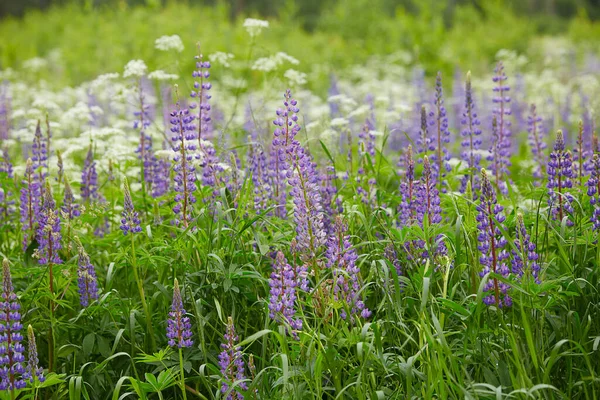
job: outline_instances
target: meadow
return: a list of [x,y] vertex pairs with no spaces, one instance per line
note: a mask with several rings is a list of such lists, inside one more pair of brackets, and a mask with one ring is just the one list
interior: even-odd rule
[[485,3],[485,19],[469,6],[457,9],[452,27],[424,5],[421,14],[378,15],[375,6],[357,20],[352,8],[336,7],[310,34],[290,17],[230,19],[225,6],[201,8],[203,21],[186,5],[90,11],[72,6],[0,21],[0,250],[3,267],[0,308],[0,399],[11,399],[598,399],[600,392],[600,150],[596,128],[600,94],[600,55],[594,45],[600,28],[583,15],[546,33],[494,2]]

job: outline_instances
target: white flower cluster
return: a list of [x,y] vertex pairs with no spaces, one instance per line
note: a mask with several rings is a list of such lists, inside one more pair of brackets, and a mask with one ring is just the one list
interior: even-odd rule
[[218,63],[228,68],[230,65],[229,60],[231,60],[235,57],[234,55],[230,53],[220,52],[216,52],[209,55],[208,58],[211,63]]
[[46,59],[38,57],[35,57],[30,59],[23,62],[23,68],[30,70],[34,72],[38,71],[44,68],[48,65],[48,61]]
[[123,77],[127,78],[128,77],[140,77],[145,75],[147,71],[147,66],[143,60],[132,60],[127,63],[124,69]]
[[269,27],[269,23],[268,21],[250,18],[246,18],[244,22],[243,26],[251,37],[255,37],[261,34],[262,30]]
[[276,69],[280,66],[287,62],[294,65],[298,65],[299,61],[295,58],[283,52],[279,52],[273,56],[260,58],[256,60],[252,67],[253,70],[261,71],[266,72],[270,72]]
[[159,81],[165,81],[176,80],[180,77],[176,74],[170,74],[162,70],[155,70],[157,71],[153,71],[148,74],[148,78],[151,79]]
[[184,49],[184,45],[181,39],[178,35],[174,35],[170,36],[166,35],[155,40],[155,48],[162,51],[167,51],[174,50],[181,53]]
[[284,73],[284,77],[289,80],[290,86],[298,86],[303,85],[307,83],[307,77],[305,73],[300,72],[293,69],[289,69]]

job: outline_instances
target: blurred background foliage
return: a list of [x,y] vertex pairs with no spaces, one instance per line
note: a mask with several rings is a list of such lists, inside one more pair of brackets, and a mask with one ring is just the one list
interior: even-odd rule
[[[242,26],[243,18],[250,17],[269,19],[270,27],[259,40],[255,55],[284,51],[302,61],[299,69],[309,70],[320,64],[330,71],[363,62],[375,54],[384,55],[403,51],[410,55],[410,63],[423,65],[428,75],[438,70],[451,74],[457,65],[476,71],[488,70],[499,49],[511,49],[535,59],[539,39],[546,36],[563,36],[570,39],[574,46],[595,49],[600,35],[600,0],[433,0],[427,1],[405,0],[195,0],[181,1],[155,0],[1,0],[0,8],[0,69],[17,68],[26,60],[35,57],[48,57],[51,63],[54,55],[57,64],[52,77],[55,82],[75,84],[105,72],[120,72],[128,59],[143,58],[151,68],[165,68],[176,63],[153,49],[154,40],[161,35],[179,34],[186,44],[185,60],[190,60],[195,51],[193,43],[201,40],[204,52],[226,51],[241,55],[247,52],[249,38]],[[178,72],[185,75],[190,67],[184,66]]]

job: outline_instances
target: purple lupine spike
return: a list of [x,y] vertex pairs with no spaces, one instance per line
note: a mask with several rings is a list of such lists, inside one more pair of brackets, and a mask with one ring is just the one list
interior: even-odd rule
[[57,179],[59,186],[61,185],[64,174],[64,167],[63,163],[62,154],[60,150],[57,150],[56,154],[57,154]]
[[120,228],[126,236],[129,233],[133,234],[138,233],[142,231],[140,224],[139,214],[135,210],[129,186],[128,180],[125,178],[123,187],[124,195],[124,207],[121,216],[122,216]]
[[36,340],[34,331],[32,326],[28,324],[28,347],[27,370],[26,375],[31,383],[34,383],[36,380],[41,383],[45,382],[46,379],[43,372],[43,368],[39,367],[39,361]]
[[70,185],[66,178],[64,181],[64,192],[63,205],[61,206],[61,210],[63,214],[68,220],[72,220],[77,217],[81,216],[80,206],[76,203],[75,198]]
[[61,241],[62,239],[61,233],[59,212],[56,208],[56,204],[52,194],[50,185],[47,181],[44,192],[44,200],[39,212],[37,235],[38,249],[36,250],[39,264],[43,265],[52,264],[61,264],[62,261],[59,255],[59,251],[62,247]]
[[323,220],[324,228],[328,235],[333,234],[333,223],[335,216],[343,212],[343,207],[341,202],[341,198],[337,195],[338,191],[334,182],[337,178],[335,174],[335,167],[329,165],[321,175],[321,179],[320,192],[322,200],[323,212]]
[[531,276],[536,283],[540,284],[539,274],[540,270],[540,266],[538,262],[539,256],[536,250],[536,245],[531,240],[524,223],[523,215],[520,212],[517,216],[516,239],[514,243],[517,251],[511,249],[512,257],[512,272],[518,276],[521,277],[527,274]]
[[[227,392],[232,384],[237,381],[241,381],[246,379],[245,372],[245,364],[242,356],[241,347],[237,345],[239,339],[235,332],[235,329],[232,317],[228,317],[226,333],[224,337],[225,342],[221,344],[222,352],[218,355],[220,370],[223,376],[223,382],[221,386],[221,391],[223,394]],[[235,388],[226,398],[226,400],[244,400],[243,395]],[[236,386],[242,390],[247,390],[247,382],[241,382]]]
[[332,270],[333,274],[333,290],[336,300],[343,302],[343,306],[340,310],[340,317],[345,320],[347,319],[353,324],[358,317],[366,318],[370,317],[371,313],[362,300],[362,283],[360,275],[360,270],[356,263],[358,256],[356,250],[352,245],[350,241],[350,236],[346,234],[347,229],[341,217],[337,216],[335,223],[334,234],[329,238],[325,255],[327,260],[326,266]]
[[600,146],[598,136],[594,133],[590,135],[589,148],[587,160],[584,166],[586,176],[590,174],[594,168],[593,157],[594,154],[600,154]]
[[291,195],[294,205],[294,222],[296,226],[296,237],[298,245],[298,249],[304,258],[314,258],[318,250],[325,242],[326,233],[325,235],[322,201],[320,190],[320,176],[317,171],[311,155],[298,143],[292,151],[291,169],[288,172],[288,182],[291,187]]
[[302,319],[296,318],[296,307],[295,302],[297,297],[296,292],[298,286],[300,286],[299,278],[294,269],[287,261],[284,254],[278,251],[273,264],[273,271],[271,274],[269,282],[270,290],[269,317],[277,322],[282,323],[288,326],[293,337],[298,341],[298,336],[297,332],[302,329]]
[[[9,189],[0,186],[0,221],[3,221],[3,223],[9,223],[9,218],[15,211],[15,206],[14,208],[15,201],[11,199],[13,194]],[[13,167],[8,153],[8,149],[4,148],[0,153],[0,177],[3,173],[7,179],[13,179]]]
[[21,333],[22,327],[21,321],[20,306],[12,284],[9,261],[6,259],[3,260],[3,287],[0,304],[0,390],[7,390],[11,391],[25,388],[26,384],[24,377],[26,370],[24,366],[25,357],[23,355],[25,349],[21,342],[23,338]]
[[267,209],[272,194],[272,190],[268,173],[267,158],[262,146],[249,137],[248,140],[248,171],[252,179],[254,198],[254,207],[257,212],[261,212]]
[[193,153],[196,149],[196,145],[194,142],[196,138],[195,127],[193,123],[194,117],[190,113],[188,109],[181,109],[179,101],[176,104],[176,109],[170,113],[171,132],[173,133],[172,141],[175,154],[173,159],[175,175],[174,180],[174,188],[177,193],[174,200],[176,204],[173,208],[176,223],[182,223],[187,229],[192,217],[192,205],[196,202],[196,198],[193,192],[196,191],[196,177],[195,168],[192,163],[193,157]]
[[479,175],[481,156],[479,152],[482,142],[480,137],[482,132],[480,128],[481,124],[477,114],[473,97],[471,82],[471,73],[468,71],[465,86],[465,100],[464,109],[461,120],[462,129],[461,134],[463,140],[461,144],[464,150],[461,155],[467,166],[467,172],[463,177],[461,181],[461,193],[465,192],[468,182],[474,193],[480,188]]
[[432,138],[429,136],[428,125],[427,113],[426,109],[423,104],[421,107],[421,112],[420,127],[419,136],[416,142],[417,146],[417,154],[422,155],[427,155],[429,151],[434,151],[435,149]]
[[[507,277],[510,272],[506,262],[509,256],[508,252],[504,248],[507,243],[498,226],[502,226],[506,216],[502,215],[503,207],[497,203],[496,193],[491,184],[486,171],[482,168],[481,173],[481,190],[480,201],[477,207],[478,214],[476,218],[478,225],[478,248],[481,254],[480,259],[480,263],[483,268],[479,275],[482,277],[491,272]],[[484,292],[489,293],[483,300],[485,304],[490,305],[495,304],[498,308],[512,306],[512,300],[508,294],[509,285],[500,281],[495,277],[488,281],[484,287]]]
[[190,318],[186,316],[186,312],[184,308],[179,284],[177,279],[174,280],[173,298],[170,313],[169,311],[167,322],[167,331],[166,336],[168,339],[168,345],[172,347],[176,347],[180,348],[191,347],[193,344]]
[[25,250],[29,244],[29,236],[34,231],[35,225],[39,218],[41,199],[41,187],[35,176],[32,159],[31,158],[27,160],[25,174],[20,194],[20,209],[21,221],[24,231],[23,246],[23,250]]
[[446,109],[444,105],[443,89],[441,77],[441,73],[439,71],[436,78],[434,106],[435,111],[431,111],[429,115],[432,125],[435,127],[436,133],[433,145],[435,150],[431,157],[431,161],[433,161],[432,170],[435,176],[439,181],[441,187],[443,178],[451,168],[448,162],[449,158],[449,154],[447,146],[450,140],[450,135],[449,126]]
[[135,152],[138,154],[138,157],[141,161],[141,180],[151,185],[153,180],[153,166],[152,139],[146,132],[152,121],[149,110],[151,105],[145,103],[146,99],[142,83],[141,82],[141,77],[137,85],[139,109],[134,112],[135,119],[133,123],[133,129],[139,131],[139,143]]
[[573,171],[576,171],[576,175],[579,179],[579,188],[583,187],[583,182],[584,176],[587,172],[584,167],[586,162],[587,155],[587,151],[584,150],[584,128],[583,121],[581,119],[578,126],[578,134],[576,142],[576,146],[574,150],[574,155],[573,159],[574,165]]
[[47,161],[50,157],[52,155],[51,148],[51,144],[52,134],[51,127],[48,114],[46,114],[46,135],[44,138],[45,141],[46,161],[45,165],[46,169],[46,174],[45,172],[44,177],[48,176],[50,171],[49,168]]
[[361,195],[363,203],[374,206],[376,203],[376,179],[373,173],[375,165],[375,135],[373,134],[367,119],[359,135],[358,150],[360,159],[357,174],[357,179],[358,183],[357,190],[358,194]]
[[215,148],[212,143],[206,140],[202,140],[200,143],[198,158],[201,160],[199,164],[202,169],[202,183],[206,186],[212,187],[213,191],[212,196],[215,197],[219,194],[219,187],[227,184],[226,180],[222,175],[224,169],[216,152]]
[[153,198],[157,198],[162,196],[169,191],[170,171],[170,162],[163,158],[153,157],[152,174],[152,190],[151,194]]
[[493,139],[493,143],[488,160],[492,162],[490,166],[495,178],[495,182],[501,193],[508,194],[508,186],[506,183],[509,172],[508,168],[511,164],[510,159],[512,152],[511,133],[510,128],[511,124],[509,117],[511,114],[510,103],[511,99],[508,94],[510,87],[505,83],[507,79],[503,64],[500,60],[495,67],[493,81],[495,85],[493,89],[494,93],[493,102],[494,104],[493,115],[496,122],[496,134]]
[[414,172],[415,166],[413,158],[412,146],[409,144],[405,159],[406,165],[404,178],[400,185],[401,202],[399,206],[399,219],[400,225],[410,225],[414,219],[415,208],[414,201],[415,189],[414,185],[415,181]]
[[332,97],[340,95],[340,91],[338,86],[338,82],[336,76],[332,73],[330,76],[330,85],[328,91],[328,103],[330,110],[330,115],[332,119],[340,116],[340,108],[337,102],[330,100]]
[[[553,150],[550,154],[547,168],[548,176],[548,181],[547,186],[549,198],[548,203],[551,208],[553,219],[560,221],[566,216],[572,214],[574,210],[571,203],[575,200],[568,190],[572,188],[572,179],[574,175],[572,160],[570,151],[566,150],[562,131],[559,130]],[[567,222],[568,227],[573,225],[573,221],[569,218]]]
[[37,122],[32,148],[32,154],[33,168],[36,173],[36,179],[40,185],[43,185],[46,175],[43,168],[47,168],[47,161],[48,157],[46,141],[42,135],[40,119]]
[[384,251],[383,256],[386,259],[393,265],[398,276],[402,276],[402,267],[396,251],[393,245],[394,244],[389,244],[385,247]]
[[8,84],[3,82],[0,86],[0,142],[9,139],[10,135],[11,125],[10,116],[11,118],[11,100],[9,94],[8,88]]
[[591,219],[592,224],[595,231],[600,232],[600,157],[598,154],[594,154],[592,160],[592,166],[590,176],[587,182],[587,194],[590,198],[590,203],[593,209]]
[[88,203],[101,200],[101,196],[98,192],[98,179],[96,169],[96,164],[94,160],[94,155],[92,149],[92,145],[90,144],[84,164],[81,176],[81,197],[84,202]]
[[545,174],[545,167],[547,163],[547,158],[544,153],[544,151],[547,147],[544,138],[544,130],[542,118],[537,114],[537,110],[535,104],[531,104],[529,114],[527,118],[527,127],[529,143],[536,164],[533,173],[533,177],[537,179],[536,183],[539,184],[539,180],[541,180]]
[[80,298],[80,303],[82,307],[86,307],[95,300],[98,300],[98,283],[94,265],[91,262],[89,255],[87,254],[80,241],[76,238],[76,240],[78,247],[78,291]]
[[190,97],[198,99],[197,104],[190,105],[191,109],[198,107],[198,113],[197,117],[198,122],[197,127],[197,136],[199,149],[202,147],[202,141],[210,138],[211,130],[211,107],[209,103],[211,96],[209,92],[212,86],[208,79],[210,75],[209,69],[212,67],[209,61],[203,61],[203,57],[198,43],[198,54],[195,58],[195,69],[191,76],[195,79],[194,84],[194,90],[192,91]]
[[0,155],[0,173],[5,173],[7,174],[7,178],[12,179],[13,177],[13,165],[11,161],[10,156],[8,152],[8,147],[4,147],[1,152]]

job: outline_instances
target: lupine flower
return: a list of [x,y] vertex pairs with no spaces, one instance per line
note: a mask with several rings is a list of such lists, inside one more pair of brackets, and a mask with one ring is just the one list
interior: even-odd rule
[[593,225],[593,229],[600,233],[600,157],[598,154],[594,154],[592,160],[592,168],[591,172],[590,177],[587,182],[587,194],[590,198],[590,203],[593,209],[591,219]]
[[76,203],[71,187],[67,179],[65,179],[64,184],[64,195],[63,204],[61,210],[64,215],[68,220],[72,220],[76,217],[81,215],[79,204]]
[[136,152],[141,162],[141,179],[145,182],[151,185],[153,181],[153,171],[154,157],[152,151],[152,138],[145,132],[151,123],[151,119],[149,111],[149,105],[145,103],[145,98],[140,77],[137,86],[139,105],[139,109],[134,112],[135,119],[132,127],[139,132],[139,143]]
[[[504,223],[503,207],[497,203],[496,193],[493,189],[485,169],[481,170],[481,190],[480,201],[477,207],[478,214],[476,218],[478,231],[478,248],[481,253],[480,262],[483,268],[480,274],[482,277],[491,272],[508,277],[510,272],[506,262],[509,256],[508,252],[504,248],[507,243],[499,228]],[[484,290],[488,294],[483,300],[485,304],[490,305],[494,304],[498,307],[508,307],[512,305],[512,300],[507,293],[509,285],[500,281],[495,277],[486,283]]]
[[162,158],[153,157],[152,172],[152,190],[151,194],[153,198],[157,198],[162,196],[167,193],[169,189],[170,173],[170,165],[169,161]]
[[436,139],[437,143],[433,143],[435,150],[430,159],[434,162],[432,168],[435,177],[439,179],[440,185],[446,172],[452,170],[448,162],[449,158],[448,150],[446,146],[450,140],[450,135],[449,126],[446,109],[444,105],[443,90],[441,77],[441,73],[439,71],[436,78],[435,99],[434,98],[435,112],[431,111],[429,115],[436,130]]
[[89,256],[77,238],[76,240],[78,247],[78,291],[80,298],[80,305],[85,308],[93,301],[98,299],[98,285],[97,278],[94,266],[91,262]]
[[62,261],[58,253],[62,247],[61,242],[62,237],[61,234],[59,213],[56,208],[56,204],[51,191],[50,185],[47,181],[44,193],[44,200],[39,213],[37,236],[38,245],[37,254],[39,258],[38,262],[43,265],[50,264],[61,264]]
[[542,118],[537,113],[535,104],[531,104],[530,108],[530,112],[527,118],[527,127],[530,148],[533,154],[536,165],[535,165],[533,173],[534,178],[541,179],[544,175],[545,166],[547,163],[547,158],[544,154],[544,150],[548,147],[544,139],[544,131]]
[[221,176],[224,170],[223,165],[220,160],[212,143],[206,140],[202,140],[200,143],[199,152],[198,156],[200,160],[200,165],[202,168],[202,183],[206,186],[213,187],[213,197],[217,196],[219,192],[219,187],[226,183],[226,180]]
[[8,147],[4,147],[1,152],[0,155],[0,173],[5,173],[7,174],[7,178],[12,179],[13,177],[13,166],[8,151]]
[[96,167],[92,150],[92,146],[90,145],[84,164],[81,177],[81,199],[85,202],[99,201],[101,198],[98,192],[98,185]]
[[294,318],[296,315],[296,307],[295,302],[297,297],[296,293],[297,287],[301,286],[301,278],[296,275],[296,271],[287,261],[283,253],[278,251],[273,266],[273,271],[269,279],[270,292],[269,315],[274,321],[283,323],[291,328],[291,333],[294,338],[298,339],[297,331],[302,330],[302,320],[299,318]]
[[47,167],[48,152],[46,140],[43,137],[40,124],[40,120],[38,120],[35,132],[34,137],[32,148],[32,154],[33,170],[37,172],[36,178],[39,184],[43,185],[46,175],[43,170]]
[[[14,205],[16,201],[11,200],[12,192],[4,187],[0,187],[0,221],[4,221],[4,223],[8,223],[9,216],[14,213],[15,209]],[[13,178],[13,167],[8,153],[8,149],[4,148],[0,153],[0,174],[5,174],[6,178],[11,179]]]
[[59,186],[62,182],[63,177],[64,173],[64,169],[62,155],[60,151],[61,150],[57,150],[57,178]]
[[384,258],[388,260],[394,267],[398,276],[402,276],[402,267],[396,251],[393,245],[394,244],[388,244],[385,248],[383,254]]
[[322,201],[323,213],[323,222],[325,231],[329,234],[333,234],[333,221],[336,215],[344,211],[341,201],[341,197],[337,196],[337,188],[333,183],[336,178],[334,166],[328,166],[321,175],[321,179],[320,192]]
[[[232,383],[246,379],[245,372],[245,364],[242,357],[241,347],[237,346],[238,336],[236,335],[232,317],[228,317],[226,332],[224,336],[225,342],[221,344],[222,352],[218,355],[220,369],[224,379],[221,388],[221,393],[226,393],[229,389]],[[238,391],[234,389],[226,398],[226,400],[243,400],[243,395]],[[247,382],[241,382],[236,386],[243,390],[247,390]]]
[[511,252],[513,257],[511,261],[512,265],[512,272],[521,278],[525,274],[530,274],[536,283],[540,283],[539,277],[540,267],[538,262],[539,256],[536,250],[536,245],[531,240],[524,223],[523,216],[520,212],[517,216],[516,238],[515,245],[518,251],[512,250]]
[[596,134],[592,134],[591,137],[591,141],[590,145],[589,156],[586,161],[584,165],[585,170],[587,175],[591,173],[594,168],[593,155],[596,154],[600,154],[600,146],[598,137]]
[[341,319],[348,319],[352,324],[357,317],[367,318],[371,316],[371,312],[366,308],[361,296],[362,285],[359,268],[356,264],[358,257],[356,250],[352,245],[350,241],[350,236],[345,234],[347,229],[341,217],[337,216],[335,223],[335,232],[329,239],[327,243],[326,256],[327,261],[326,266],[332,270],[333,274],[333,291],[335,299],[342,302],[343,306],[340,310]]
[[174,282],[173,298],[171,308],[167,322],[167,331],[166,336],[168,339],[168,345],[172,347],[176,347],[180,348],[191,347],[193,344],[190,319],[186,316],[186,312],[183,306],[183,302],[178,281],[176,278]]
[[434,151],[435,149],[432,138],[429,136],[428,127],[427,112],[424,104],[421,108],[421,115],[419,136],[416,142],[417,146],[417,153],[420,155],[426,155],[430,151]]
[[370,205],[375,205],[376,201],[375,193],[376,191],[376,180],[372,172],[374,171],[375,153],[375,136],[370,128],[370,125],[367,120],[363,126],[363,128],[359,134],[358,150],[360,158],[357,178],[358,184],[357,191],[359,195],[361,195],[363,203]]
[[0,141],[9,139],[10,135],[11,124],[10,120],[11,110],[10,112],[11,104],[10,97],[7,95],[8,91],[8,85],[3,83],[0,92]]
[[496,85],[493,89],[494,93],[493,102],[495,106],[493,110],[493,115],[496,122],[496,133],[493,139],[493,143],[491,153],[488,159],[491,163],[491,169],[494,174],[497,186],[503,194],[508,194],[508,187],[506,183],[506,177],[509,172],[508,167],[511,165],[510,160],[511,153],[510,126],[511,124],[508,118],[511,114],[510,104],[511,99],[507,92],[511,89],[505,82],[507,79],[502,62],[499,61],[494,71],[493,81]]
[[259,212],[267,209],[272,190],[268,173],[267,159],[264,151],[261,145],[255,142],[249,137],[248,154],[248,171],[251,176],[253,186],[254,200],[254,208]]
[[407,225],[411,224],[414,218],[415,207],[414,206],[414,197],[415,193],[414,182],[415,184],[414,170],[415,166],[413,158],[412,146],[409,144],[405,159],[406,165],[404,178],[400,185],[401,202],[399,208],[399,221],[400,225]]
[[40,184],[35,177],[32,160],[28,158],[26,165],[26,170],[20,194],[20,209],[21,221],[24,231],[23,246],[23,250],[25,250],[29,243],[29,235],[34,230],[35,224],[39,218],[40,205],[41,201],[41,188]]
[[121,214],[122,218],[120,227],[125,236],[129,233],[133,234],[138,233],[142,231],[140,224],[139,214],[135,211],[128,182],[126,178],[125,179],[123,187],[124,195],[124,208]]
[[182,222],[186,228],[191,220],[192,210],[192,205],[197,201],[193,193],[196,189],[196,178],[195,169],[192,163],[193,157],[193,153],[196,149],[196,145],[193,141],[196,139],[195,128],[193,121],[194,117],[190,113],[188,109],[181,109],[179,102],[177,102],[175,111],[171,112],[170,118],[173,146],[175,154],[173,159],[175,175],[174,180],[175,184],[174,188],[177,193],[175,197],[175,204],[173,211],[176,216],[176,223]]
[[199,54],[195,58],[195,69],[191,76],[195,79],[194,84],[194,89],[191,93],[191,97],[198,99],[197,104],[190,104],[191,109],[198,107],[198,111],[197,120],[198,120],[197,131],[198,146],[202,148],[202,141],[208,139],[211,132],[211,117],[210,115],[211,107],[209,103],[211,96],[209,92],[212,86],[207,80],[210,76],[209,70],[211,66],[210,61],[203,61],[203,56],[200,52],[199,45],[198,46]]
[[23,389],[26,385],[23,375],[27,372],[23,364],[25,360],[23,353],[25,349],[21,342],[23,338],[21,333],[22,327],[21,321],[20,306],[18,299],[14,291],[11,278],[10,267],[8,260],[4,258],[3,263],[3,288],[1,296],[2,300],[0,303],[0,390],[14,390]]
[[26,375],[28,376],[30,383],[34,383],[36,379],[41,383],[45,382],[45,377],[43,372],[43,368],[39,367],[39,363],[36,340],[33,328],[31,325],[28,325],[28,349],[27,370]]
[[[562,221],[566,213],[570,214],[574,211],[571,204],[574,199],[568,190],[572,188],[572,179],[574,175],[571,155],[570,151],[566,150],[562,131],[558,130],[557,136],[553,151],[550,154],[547,171],[548,173],[548,181],[547,185],[549,198],[548,203],[551,208],[553,219]],[[569,219],[566,223],[571,227],[574,222]]]
[[[587,151],[584,150],[584,140],[583,136],[584,130],[583,121],[579,120],[579,125],[578,134],[576,142],[576,146],[574,150],[574,161],[576,168],[577,166],[576,174],[579,179],[579,187],[583,187],[583,178],[586,172],[584,168],[587,156]],[[576,169],[573,169],[574,174]]]
[[461,134],[463,140],[461,144],[463,148],[462,159],[466,162],[467,168],[467,172],[463,177],[461,181],[461,187],[460,191],[464,194],[468,181],[473,190],[479,190],[479,174],[481,155],[478,151],[482,143],[480,136],[482,132],[480,128],[481,124],[477,114],[472,92],[471,79],[470,70],[467,74],[465,86],[465,100],[464,109],[461,120],[462,129]]

